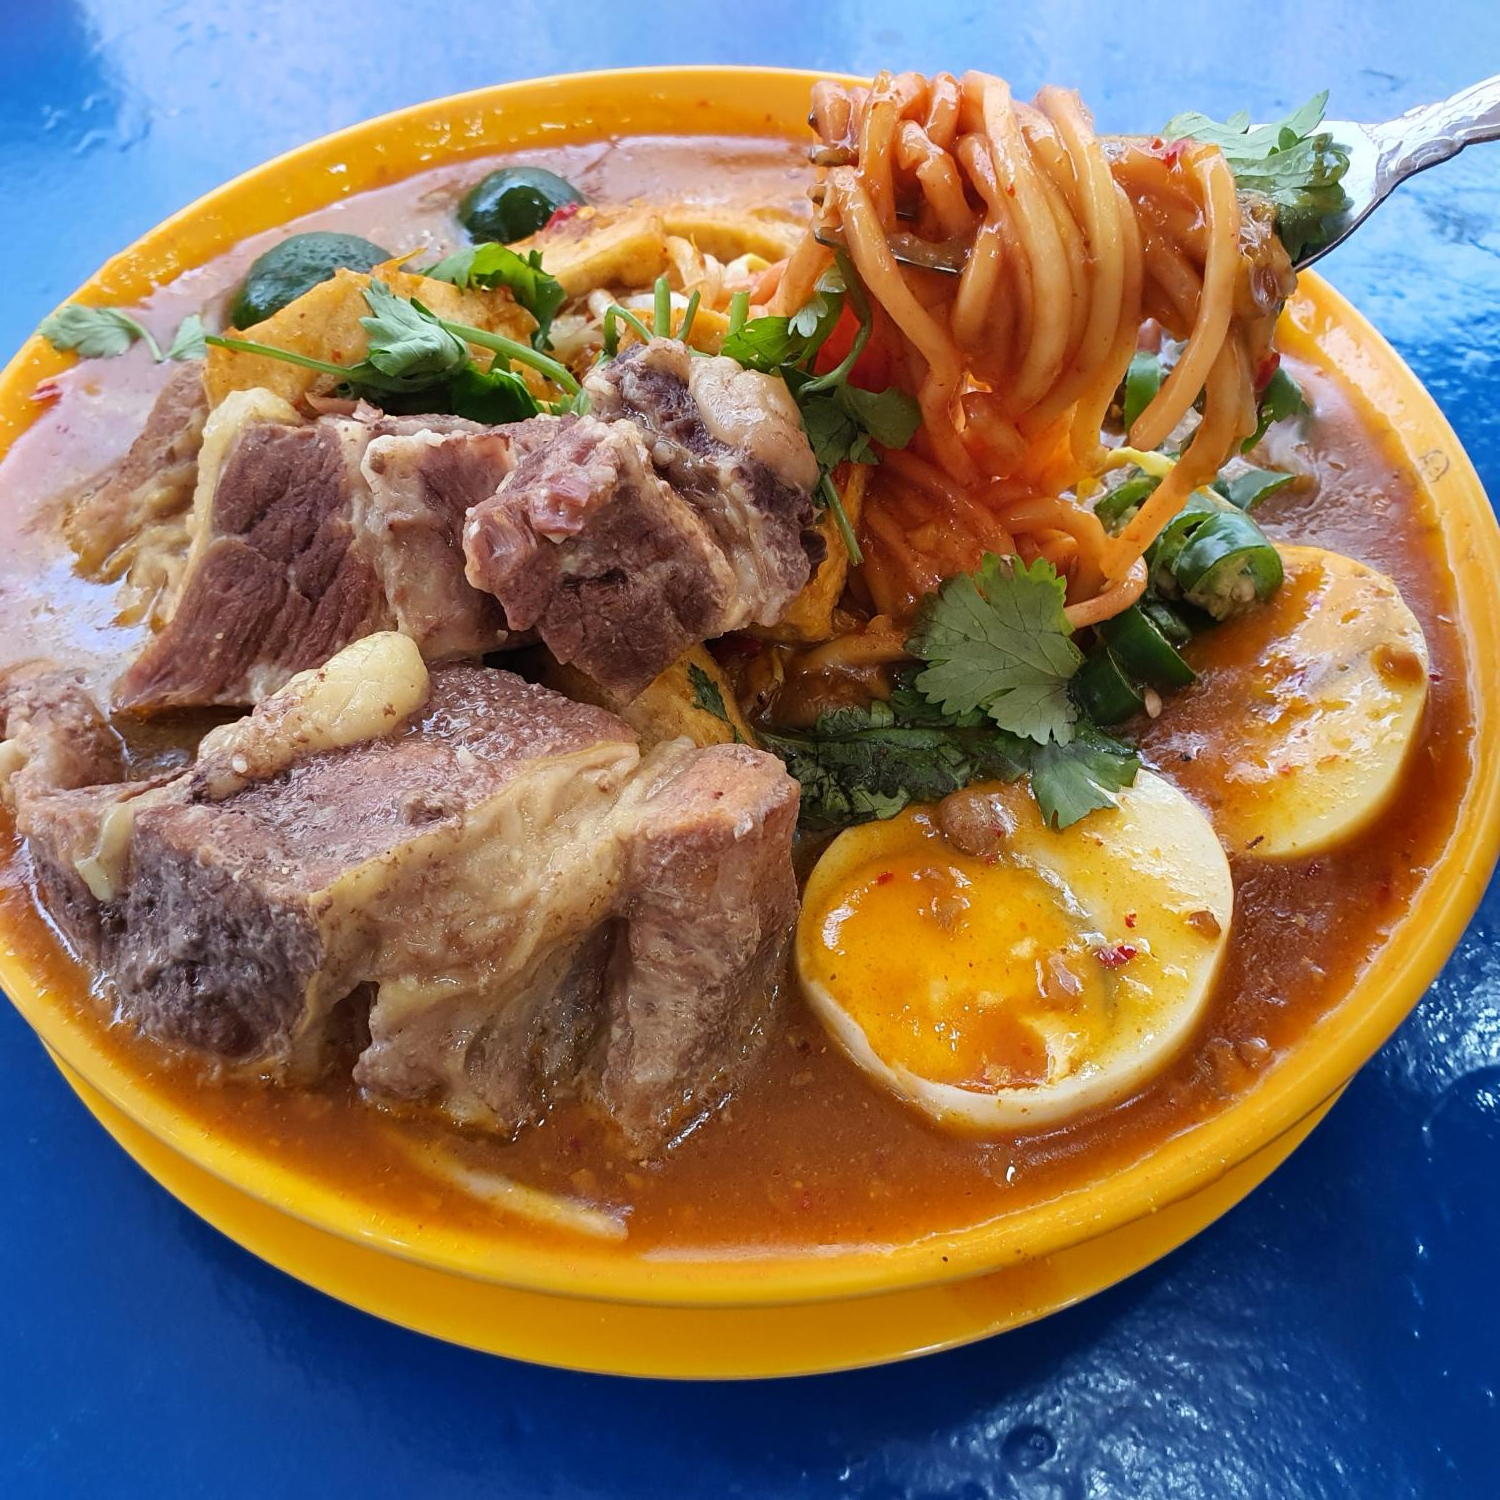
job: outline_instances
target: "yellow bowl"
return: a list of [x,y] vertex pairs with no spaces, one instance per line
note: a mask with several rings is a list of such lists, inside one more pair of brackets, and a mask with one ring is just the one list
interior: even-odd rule
[[552,1296],[457,1276],[371,1250],[282,1213],[215,1177],[155,1139],[54,1057],[83,1102],[122,1147],[181,1202],[246,1249],[320,1290],[393,1323],[484,1352],[598,1373],[671,1378],[753,1378],[823,1373],[937,1352],[1036,1320],[1106,1289],[1170,1252],[1240,1201],[1303,1141],[1334,1101],[1188,1198],[1111,1232],[1043,1257],[958,1281],[814,1304],[675,1307]]
[[[1476,476],[1443,416],[1400,359],[1360,315],[1318,278],[1308,275],[1285,316],[1286,337],[1331,354],[1358,394],[1404,449],[1424,498],[1441,519],[1445,551],[1455,577],[1466,665],[1477,722],[1473,770],[1451,842],[1376,960],[1296,1049],[1232,1107],[1167,1141],[1140,1163],[1047,1201],[981,1224],[895,1246],[854,1247],[836,1252],[649,1259],[585,1242],[564,1256],[521,1238],[453,1233],[333,1189],[257,1150],[227,1142],[130,1070],[39,987],[12,945],[0,933],[0,979],[18,1009],[115,1122],[122,1116],[137,1140],[153,1139],[244,1197],[369,1252],[516,1291],[676,1309],[747,1309],[928,1289],[1043,1261],[1092,1242],[1115,1243],[1144,1217],[1188,1201],[1224,1203],[1220,1178],[1235,1184],[1230,1201],[1248,1189],[1391,1033],[1437,974],[1478,903],[1500,845],[1500,620],[1490,604],[1494,578],[1500,575],[1500,532]],[[802,131],[813,74],[769,69],[675,68],[575,75],[485,89],[388,115],[310,144],[234,180],[170,219],[104,266],[76,295],[81,302],[134,304],[155,288],[245,238],[357,192],[466,155],[624,134],[792,135]],[[31,389],[66,360],[33,338],[0,376],[0,451],[32,419]],[[1031,1317],[1108,1282],[1093,1274],[1026,1308]],[[1144,1262],[1137,1247],[1112,1260],[1122,1274]],[[142,1149],[148,1169],[167,1179],[162,1153]],[[1006,1324],[1006,1319],[973,1322],[971,1333]],[[1146,1260],[1177,1242],[1163,1233]],[[880,1348],[868,1357],[890,1357],[901,1348]],[[504,1346],[475,1334],[478,1347]]]

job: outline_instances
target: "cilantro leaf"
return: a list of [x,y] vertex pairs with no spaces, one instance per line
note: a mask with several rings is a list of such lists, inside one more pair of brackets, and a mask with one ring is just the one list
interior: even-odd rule
[[206,358],[205,330],[201,317],[194,312],[183,319],[166,353],[166,359],[174,361],[182,361]]
[[899,783],[900,775],[888,778],[894,790],[884,791],[869,778],[879,776],[880,750],[806,734],[786,735],[761,733],[761,744],[778,755],[801,788],[799,820],[804,829],[826,831],[895,816],[911,801],[912,793]]
[[1068,743],[1051,742],[1034,748],[1031,757],[1031,788],[1047,824],[1056,829],[1065,828],[1095,810],[1117,806],[1112,793],[1132,784],[1140,767],[1140,758],[1132,749],[1098,730],[1092,724],[1082,723]]
[[869,452],[868,439],[853,416],[839,399],[838,391],[830,391],[807,398],[800,408],[804,429],[820,469],[827,472],[853,457],[857,451]]
[[904,449],[911,441],[921,423],[921,410],[915,399],[899,388],[891,387],[879,392],[868,391],[858,387],[846,385],[839,388],[839,400],[870,439],[886,448]]
[[1350,202],[1340,183],[1349,167],[1349,154],[1325,131],[1319,131],[1328,97],[1325,89],[1281,122],[1252,128],[1248,114],[1241,112],[1220,123],[1198,112],[1182,113],[1168,122],[1162,134],[1169,140],[1192,138],[1220,146],[1241,191],[1261,194],[1276,206],[1278,232],[1289,255],[1296,260],[1306,248],[1320,244],[1329,237],[1329,220],[1343,212]]
[[381,374],[413,384],[432,384],[435,378],[452,375],[468,362],[469,356],[464,342],[445,328],[438,318],[418,301],[397,296],[384,283],[373,279],[364,293],[372,313],[359,319],[369,336],[366,363]]
[[810,338],[816,331],[821,320],[827,316],[829,309],[828,301],[816,290],[810,300],[790,318],[788,325],[789,333],[803,339]]
[[914,726],[964,728],[987,727],[989,721],[982,709],[974,709],[962,714],[949,713],[923,693],[916,685],[916,679],[920,674],[920,668],[907,668],[898,675],[888,704],[899,723]]
[[865,463],[879,462],[872,443],[892,448],[904,448],[910,441],[921,421],[920,409],[914,399],[896,387],[873,393],[845,384],[801,398],[800,413],[815,457],[823,470],[829,471],[846,461]]
[[532,250],[525,257],[504,244],[488,242],[454,253],[421,273],[427,277],[452,283],[458,287],[492,289],[503,286],[510,290],[516,302],[534,317],[538,325],[532,336],[532,345],[540,351],[551,347],[550,332],[551,324],[567,295],[561,284],[544,269],[540,251]]
[[820,348],[832,332],[843,312],[847,283],[836,263],[824,271],[815,284],[813,293],[806,304],[790,319],[790,331],[804,340],[804,347],[799,356],[799,362],[804,362]]
[[798,358],[805,342],[803,335],[793,332],[790,318],[782,316],[767,316],[746,321],[737,331],[726,335],[720,351],[746,368],[764,373],[775,373],[784,365]]
[[877,701],[867,708],[848,707],[821,716],[811,731],[761,730],[760,743],[780,756],[802,787],[802,823],[809,828],[824,829],[893,816],[912,801],[935,801],[978,780],[1014,780],[1026,770],[1024,743],[991,726],[920,725],[900,723],[891,705]]
[[731,722],[720,687],[710,674],[695,663],[690,663],[687,669],[689,681],[693,689],[695,706],[708,712],[727,724]]
[[436,390],[422,393],[421,402],[430,411],[435,402],[454,414],[491,425],[520,421],[538,414],[540,408],[532,391],[517,373],[503,368],[480,369],[471,362],[467,362]]
[[419,269],[417,273],[431,279],[443,281],[465,290],[475,284],[475,268],[481,249],[490,248],[488,243],[484,245],[475,245],[453,253],[431,266]]
[[119,309],[67,303],[44,319],[37,332],[60,352],[77,352],[81,358],[107,358],[124,354],[137,339],[144,340],[157,362],[163,359],[162,351],[151,334],[139,321]]
[[1077,711],[1068,691],[1068,682],[1083,660],[1063,611],[1065,586],[1050,563],[1041,558],[1028,567],[1023,561],[987,554],[976,573],[951,577],[920,612],[907,649],[929,665],[916,677],[916,687],[950,714],[982,709],[1001,729],[1040,742],[1070,740]]
[[688,677],[693,690],[695,706],[713,715],[729,727],[735,744],[745,743],[745,739],[738,726],[729,714],[722,691],[717,681],[706,671],[694,663],[688,663]]

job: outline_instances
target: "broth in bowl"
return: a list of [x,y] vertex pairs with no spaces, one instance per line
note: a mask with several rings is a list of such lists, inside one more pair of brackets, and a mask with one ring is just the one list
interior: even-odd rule
[[[1132,1164],[1248,1093],[1348,994],[1446,845],[1471,769],[1472,714],[1447,562],[1405,461],[1311,339],[1268,346],[1285,274],[1245,197],[1225,264],[1214,149],[1096,143],[1064,99],[1016,114],[1028,211],[1103,173],[1118,185],[1119,278],[1074,254],[1111,228],[1079,204],[1050,247],[981,191],[1004,156],[943,135],[948,83],[889,80],[889,94],[820,96],[814,174],[803,141],[658,137],[462,161],[352,197],[180,277],[131,314],[166,349],[191,313],[223,341],[158,363],[138,335],[49,382],[36,420],[6,456],[7,792],[18,832],[5,873],[6,932],[55,1000],[188,1115],[343,1192],[479,1233],[613,1244],[632,1256],[902,1243],[1037,1204]],[[252,266],[299,236],[337,233],[390,253],[361,269],[281,262],[258,283],[257,324],[232,325]],[[538,167],[573,189],[510,246],[469,238],[465,204],[536,199]],[[874,225],[907,254],[915,239],[1000,257],[990,285],[885,261]],[[1083,309],[1058,330],[1019,288],[1045,251]],[[1222,291],[1228,314],[1205,368],[1221,372],[1201,415],[1178,371],[1203,358],[1199,311]],[[924,183],[886,124],[920,121],[936,162]],[[953,117],[1001,105],[964,79]]]

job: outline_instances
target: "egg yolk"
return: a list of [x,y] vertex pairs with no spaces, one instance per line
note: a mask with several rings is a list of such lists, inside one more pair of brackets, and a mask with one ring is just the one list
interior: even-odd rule
[[862,1028],[874,1052],[891,1067],[903,1067],[931,1081],[984,1091],[1041,1084],[1066,1075],[1097,1045],[1107,1030],[1114,979],[1093,957],[1098,941],[1055,877],[1015,858],[987,861],[959,853],[920,815],[915,819],[927,837],[865,861],[841,884],[836,903],[815,916],[817,977],[844,1011]]

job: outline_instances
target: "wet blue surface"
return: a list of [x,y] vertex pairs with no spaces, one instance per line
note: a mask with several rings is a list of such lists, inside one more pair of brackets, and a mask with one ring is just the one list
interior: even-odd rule
[[[870,1496],[983,1500],[987,1497],[1491,1496],[1500,1491],[1500,1196],[1500,894],[1494,892],[1434,990],[1297,1155],[1243,1205],[1165,1262],[1081,1308],[969,1350],[882,1371],[754,1387],[671,1386],[565,1375],[468,1354],[380,1324],[293,1283],[207,1229],[145,1178],[86,1115],[8,1006],[0,1020],[0,1496],[102,1495]],[[1500,6],[1366,3],[1037,7],[1038,19],[1003,19],[1010,6],[765,1],[751,11],[695,5],[308,3],[4,0],[0,5],[0,221],[10,269],[0,304],[0,346],[9,349],[109,253],[222,179],[300,141],[389,108],[479,84],[569,68],[668,61],[774,62],[828,68],[984,66],[1007,73],[1022,93],[1050,79],[1079,85],[1105,128],[1155,128],[1180,107],[1272,114],[1329,85],[1335,115],[1380,118],[1500,68]],[[1446,409],[1492,492],[1500,495],[1500,146],[1474,151],[1406,190],[1322,268],[1396,343]]]

